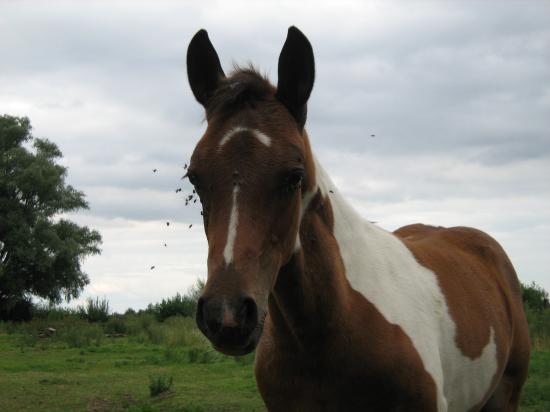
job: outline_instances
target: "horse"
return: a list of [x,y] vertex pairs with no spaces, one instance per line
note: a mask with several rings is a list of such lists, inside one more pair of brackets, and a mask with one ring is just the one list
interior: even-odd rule
[[312,152],[306,128],[307,103],[314,84],[315,66],[312,45],[297,27],[290,27],[278,60],[278,79],[276,87],[253,67],[237,67],[226,77],[206,30],[197,31],[187,49],[187,74],[193,96],[205,108],[206,130],[195,146],[186,175],[200,199],[208,248],[206,285],[197,305],[196,323],[215,349],[227,355],[243,355],[255,350],[254,371],[258,389],[269,411],[516,411],[528,368],[530,344],[518,279],[511,263],[501,246],[484,232],[468,227],[447,228],[416,224],[405,226],[391,233],[362,218],[343,198]]

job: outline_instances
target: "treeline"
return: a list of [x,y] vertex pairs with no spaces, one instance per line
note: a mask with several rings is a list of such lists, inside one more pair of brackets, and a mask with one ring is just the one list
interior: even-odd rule
[[[195,317],[197,302],[204,287],[203,280],[197,280],[195,284],[186,292],[163,300],[138,311],[129,308],[124,314],[111,313],[107,299],[88,299],[85,304],[74,309],[42,304],[33,305],[30,312],[32,320],[24,322],[0,322],[0,329],[9,332],[23,332],[29,342],[38,342],[41,337],[48,337],[63,341],[70,346],[86,346],[92,344],[99,344],[103,338],[126,336],[144,342],[170,345],[188,343],[192,340],[196,342],[204,340],[195,325]],[[528,285],[522,284],[522,295],[532,343],[535,348],[550,347],[550,304],[548,292],[534,282]]]
[[44,304],[33,304],[30,314],[32,319],[50,319],[57,320],[72,316],[85,320],[91,323],[101,323],[108,322],[110,318],[120,318],[126,316],[140,315],[145,314],[152,315],[156,321],[162,322],[169,318],[179,316],[184,317],[195,318],[197,303],[204,287],[204,281],[198,278],[194,285],[189,288],[185,293],[181,294],[178,292],[175,296],[164,299],[160,302],[153,304],[149,304],[145,309],[141,309],[137,311],[131,308],[127,309],[123,314],[115,313],[111,313],[109,302],[106,298],[88,298],[83,306],[81,305],[76,308],[70,308]]

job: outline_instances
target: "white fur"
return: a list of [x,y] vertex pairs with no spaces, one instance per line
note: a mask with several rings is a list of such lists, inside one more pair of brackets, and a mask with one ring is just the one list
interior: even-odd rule
[[232,207],[228,226],[228,230],[227,239],[223,254],[227,266],[232,262],[233,258],[234,245],[237,232],[238,218],[239,214],[238,212],[237,195],[239,190],[239,186],[235,185],[233,190],[232,197]]
[[390,323],[399,325],[411,339],[427,371],[433,378],[437,386],[437,403],[439,412],[462,412],[468,410],[480,402],[489,389],[491,381],[497,370],[496,346],[492,327],[489,340],[480,357],[474,360],[464,356],[455,343],[456,326],[451,316],[443,293],[433,272],[418,263],[408,248],[394,235],[361,218],[349,204],[342,198],[321,166],[316,162],[317,181],[323,195],[329,197],[334,215],[334,232],[346,270],[346,274],[353,288],[364,295]]
[[[300,214],[298,228],[300,227],[301,223],[301,219],[302,219],[311,201],[319,189],[316,187],[310,191],[309,191],[302,195],[300,210]],[[294,252],[298,252],[301,248],[300,233],[299,229],[298,230],[294,248]]]
[[222,138],[219,143],[220,150],[224,144],[225,145],[232,137],[241,132],[248,132],[252,134],[255,138],[263,144],[268,147],[271,145],[271,138],[262,132],[256,129],[252,129],[245,127],[238,126],[233,128],[226,132]]

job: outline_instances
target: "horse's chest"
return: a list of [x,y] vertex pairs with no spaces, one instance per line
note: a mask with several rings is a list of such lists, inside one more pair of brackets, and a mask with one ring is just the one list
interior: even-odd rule
[[359,355],[354,358],[335,353],[320,353],[313,357],[271,349],[270,353],[262,353],[261,347],[257,357],[256,376],[260,391],[269,411],[333,411],[337,410],[356,411],[436,411],[436,403],[434,398],[433,383],[427,376],[416,371],[400,372],[391,366],[385,371],[368,359]]

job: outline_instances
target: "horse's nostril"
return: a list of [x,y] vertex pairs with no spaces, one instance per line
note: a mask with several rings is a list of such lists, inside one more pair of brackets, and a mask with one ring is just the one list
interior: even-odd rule
[[246,297],[241,299],[240,305],[237,310],[237,321],[244,333],[249,333],[256,327],[258,319],[257,306],[254,300],[250,297]]
[[247,296],[231,300],[226,298],[225,299],[208,297],[201,297],[197,303],[197,308],[196,321],[199,328],[205,335],[210,340],[219,348],[228,347],[243,347],[249,344],[255,330],[258,324],[258,312],[257,305],[254,299]]
[[200,297],[197,303],[196,321],[199,328],[204,334],[210,337],[217,335],[220,331],[222,327],[221,317],[222,313],[220,305],[208,298]]

